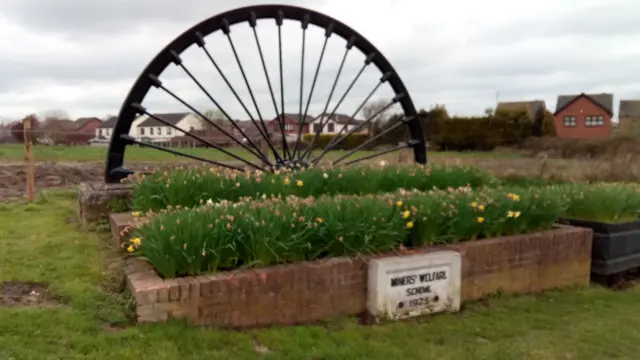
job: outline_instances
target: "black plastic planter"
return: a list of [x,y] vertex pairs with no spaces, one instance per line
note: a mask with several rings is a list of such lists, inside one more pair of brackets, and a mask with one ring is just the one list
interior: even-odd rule
[[607,276],[616,274],[640,267],[640,220],[622,223],[608,223],[580,220],[564,219],[559,222],[565,224],[580,227],[593,229],[592,263],[591,268],[592,274]]

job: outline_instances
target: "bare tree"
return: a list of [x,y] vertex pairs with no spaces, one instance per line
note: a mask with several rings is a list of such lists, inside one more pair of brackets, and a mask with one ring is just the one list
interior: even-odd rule
[[385,108],[388,104],[388,102],[382,99],[366,103],[362,108],[361,113],[363,117],[367,120],[373,117],[373,119],[367,124],[369,137],[375,136],[375,132],[381,127],[381,125],[387,121],[389,117],[388,108],[386,110]]
[[[227,119],[225,115],[221,111],[217,109],[208,109],[202,113],[205,117],[215,124],[221,127],[227,123]],[[207,120],[199,116],[198,117],[202,125],[202,129],[208,134],[212,133],[216,131],[215,127],[210,124]]]
[[51,120],[69,120],[70,118],[69,114],[67,111],[60,109],[52,109],[44,111],[40,114],[39,118],[45,123]]

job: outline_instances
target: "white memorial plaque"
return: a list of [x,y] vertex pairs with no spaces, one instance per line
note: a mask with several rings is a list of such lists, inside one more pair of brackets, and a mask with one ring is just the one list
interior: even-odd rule
[[459,311],[461,294],[461,258],[459,252],[449,251],[438,252],[377,259],[370,261],[368,279],[368,309],[373,315],[390,319],[399,319],[433,313],[449,311],[454,312]]

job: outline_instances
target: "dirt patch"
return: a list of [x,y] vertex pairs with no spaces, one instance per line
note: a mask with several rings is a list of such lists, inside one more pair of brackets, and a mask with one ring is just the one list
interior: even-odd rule
[[617,291],[623,291],[631,288],[640,281],[640,268],[636,268],[624,272],[607,276],[603,276],[593,275],[591,281],[606,287],[612,290]]
[[38,306],[52,303],[48,296],[47,287],[43,284],[31,282],[10,281],[6,281],[0,284],[0,306],[10,307],[15,306]]
[[[63,162],[39,162],[35,164],[35,180],[36,190],[48,189],[65,188],[76,186],[84,182],[102,182],[104,178],[105,164],[98,162],[81,163]],[[24,164],[18,163],[4,163],[0,162],[0,202],[16,198],[24,197],[26,190],[26,169]],[[180,163],[137,163],[130,166],[135,171],[142,171],[155,168],[164,169],[175,167],[181,165]]]

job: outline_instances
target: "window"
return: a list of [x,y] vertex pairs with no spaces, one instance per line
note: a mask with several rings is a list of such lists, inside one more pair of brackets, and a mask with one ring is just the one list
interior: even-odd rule
[[161,128],[159,126],[157,129],[157,134],[160,135],[162,134]]
[[567,127],[575,127],[576,125],[576,117],[574,116],[565,116],[564,119],[564,126]]
[[102,129],[98,129],[99,138],[100,137],[104,136],[103,135],[103,130]]
[[320,124],[313,124],[313,132],[315,133],[319,132],[321,128]]
[[604,116],[586,116],[585,121],[585,126],[589,127],[602,126],[604,125]]
[[171,135],[171,130],[173,130],[169,127],[164,128],[166,129],[166,135]]
[[151,127],[149,130],[149,135],[154,135],[154,128]]
[[145,128],[142,128],[141,126],[140,130],[140,134],[141,136],[145,135]]
[[292,131],[293,129],[293,125],[291,124],[286,124],[284,127],[286,131]]
[[328,126],[328,132],[332,133],[333,131],[334,133],[335,128],[335,124],[333,123],[329,123]]

